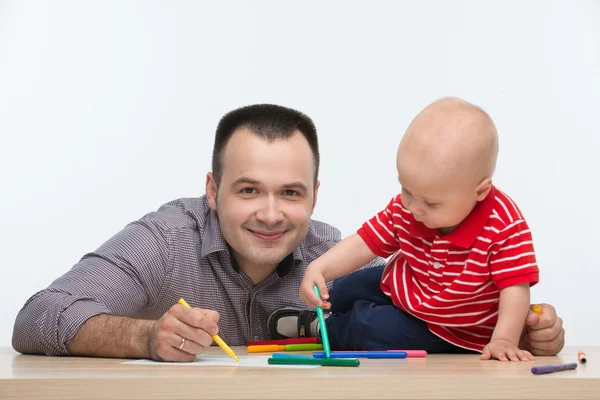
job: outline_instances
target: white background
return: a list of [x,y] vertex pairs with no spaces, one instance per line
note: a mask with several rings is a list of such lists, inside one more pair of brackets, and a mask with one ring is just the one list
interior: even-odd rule
[[29,296],[43,288],[128,223],[174,198],[203,195],[217,121],[225,112],[247,104],[269,102],[300,109],[312,117],[318,127],[322,156],[320,199],[314,217],[339,227],[345,237],[386,204],[399,189],[396,179],[395,150],[406,126],[418,111],[437,98],[454,94],[481,106],[491,114],[500,132],[501,148],[495,183],[517,201],[532,227],[542,280],[532,291],[533,300],[553,303],[565,321],[568,345],[600,345],[597,285],[600,277],[597,247],[600,243],[598,208],[600,109],[600,2],[592,1],[451,1],[376,1],[280,1],[243,2],[107,1],[0,2],[0,255],[0,346],[9,346],[15,316]]

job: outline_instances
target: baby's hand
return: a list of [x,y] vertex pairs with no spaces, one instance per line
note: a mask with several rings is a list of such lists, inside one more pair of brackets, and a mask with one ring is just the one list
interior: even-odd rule
[[501,361],[530,361],[535,359],[529,351],[519,349],[518,346],[507,340],[496,339],[491,341],[484,348],[481,356],[481,360],[488,360],[492,358],[496,358]]
[[[319,306],[325,309],[329,309],[331,305],[328,301],[329,296],[325,280],[319,268],[315,265],[311,264],[307,268],[302,282],[300,286],[299,295],[300,299],[311,308]],[[314,286],[318,286],[322,300],[318,298],[314,290]]]

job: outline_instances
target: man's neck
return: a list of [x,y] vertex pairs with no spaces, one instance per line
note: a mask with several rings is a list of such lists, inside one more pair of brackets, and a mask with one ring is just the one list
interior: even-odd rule
[[276,270],[278,266],[277,264],[273,265],[256,264],[252,263],[240,256],[234,252],[234,256],[238,265],[239,269],[251,280],[254,285],[256,285],[263,281]]

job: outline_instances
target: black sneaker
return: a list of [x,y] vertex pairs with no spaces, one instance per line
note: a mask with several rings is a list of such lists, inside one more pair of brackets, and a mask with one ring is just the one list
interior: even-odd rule
[[283,339],[301,337],[313,337],[317,336],[317,329],[311,329],[311,323],[317,318],[317,314],[315,310],[309,310],[290,307],[275,310],[268,318],[268,327],[269,333],[272,339]]

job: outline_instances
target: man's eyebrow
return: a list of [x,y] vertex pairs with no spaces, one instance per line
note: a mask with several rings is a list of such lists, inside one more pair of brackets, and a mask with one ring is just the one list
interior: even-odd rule
[[259,185],[260,183],[259,181],[252,179],[248,177],[240,177],[232,183],[232,186],[241,185],[239,184],[244,184]]
[[300,181],[295,181],[297,182],[292,182],[284,185],[282,186],[286,189],[300,189],[307,192],[309,190],[308,189],[307,185]]

